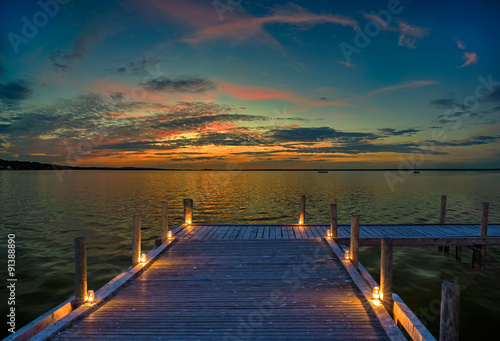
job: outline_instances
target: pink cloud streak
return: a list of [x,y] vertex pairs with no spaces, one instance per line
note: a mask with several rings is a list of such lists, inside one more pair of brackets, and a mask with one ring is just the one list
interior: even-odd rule
[[258,17],[242,19],[206,28],[201,30],[192,36],[183,39],[184,42],[195,44],[210,40],[228,38],[232,38],[241,41],[263,34],[268,35],[264,31],[264,25],[270,23],[284,23],[299,26],[321,24],[328,23],[339,24],[343,26],[350,26],[354,28],[358,26],[357,22],[353,19],[339,15],[318,15],[310,13],[299,13],[297,14],[290,14],[274,15],[266,17]]
[[373,96],[383,92],[400,91],[414,89],[422,87],[432,85],[439,84],[441,83],[431,80],[423,80],[421,81],[412,81],[392,86],[377,89],[369,93],[369,96]]
[[244,86],[227,83],[219,83],[218,91],[219,93],[228,95],[237,99],[246,100],[257,100],[274,99],[286,101],[293,103],[304,104],[315,106],[332,106],[347,107],[352,105],[344,101],[318,101],[303,97],[293,93],[293,92],[281,90],[269,87],[255,86]]
[[476,53],[472,52],[464,52],[464,54],[463,58],[465,61],[465,63],[459,66],[456,67],[458,68],[463,68],[463,67],[477,63],[478,59],[478,55]]

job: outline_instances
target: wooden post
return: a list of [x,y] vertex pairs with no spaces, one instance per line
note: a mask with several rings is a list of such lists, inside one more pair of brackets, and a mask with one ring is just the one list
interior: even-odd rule
[[460,286],[455,283],[443,283],[442,286],[441,313],[440,311],[440,326],[439,341],[455,341],[459,340],[459,310],[460,290]]
[[353,215],[351,218],[351,228],[350,249],[350,258],[353,265],[357,268],[358,268],[359,255],[359,216]]
[[[486,254],[486,246],[484,245],[479,247],[481,250],[474,250],[473,253],[473,266],[472,264],[473,269],[477,269],[484,270],[485,266]],[[482,203],[482,215],[481,220],[480,237],[487,237],[489,207],[489,203]]]
[[192,224],[193,220],[193,199],[185,199],[183,200],[184,208],[184,224]]
[[338,236],[337,217],[337,205],[335,204],[330,204],[330,218],[331,222],[330,227],[331,234],[333,238],[337,238]]
[[[447,197],[446,195],[442,195],[441,199],[440,216],[440,224],[445,224],[446,212],[446,201]],[[442,252],[443,250],[444,252],[449,254],[449,247],[447,247],[439,246],[438,249],[438,251]]]
[[168,203],[166,202],[162,202],[161,219],[162,226],[161,235],[161,243],[163,244],[168,238]]
[[299,224],[304,224],[305,222],[305,211],[306,197],[305,195],[301,195],[300,200],[300,211]]
[[461,261],[462,257],[462,247],[460,246],[456,246],[456,259],[457,261]]
[[393,313],[393,301],[392,297],[393,289],[393,240],[389,238],[382,238],[381,243],[381,258],[380,287],[381,285],[380,291],[382,295],[382,302],[387,311],[392,315]]
[[86,241],[84,237],[77,237],[74,241],[75,267],[75,304],[77,307],[86,302],[87,288],[87,270],[86,247]]
[[133,218],[132,244],[132,265],[133,267],[139,264],[141,253],[141,215],[134,215]]

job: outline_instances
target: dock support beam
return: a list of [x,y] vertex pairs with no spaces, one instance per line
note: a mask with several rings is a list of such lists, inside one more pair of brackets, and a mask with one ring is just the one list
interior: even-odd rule
[[441,307],[440,316],[440,326],[439,341],[454,341],[459,340],[459,310],[460,290],[460,286],[455,283],[442,283],[442,290]]
[[141,252],[141,215],[134,215],[133,218],[132,242],[132,266],[134,267],[139,264]]
[[193,223],[193,199],[185,199],[183,200],[184,208],[184,224],[188,225]]
[[330,228],[331,234],[333,238],[337,238],[338,236],[337,216],[337,205],[335,204],[330,204],[330,222],[331,220]]
[[[478,269],[482,271],[485,267],[486,253],[486,247],[485,245],[479,246],[480,250],[473,250],[473,261],[472,268],[476,270]],[[482,203],[482,213],[481,222],[480,237],[487,237],[489,207],[489,203]]]
[[161,219],[162,226],[161,235],[161,243],[163,244],[168,238],[168,229],[169,231],[168,224],[168,203],[166,202],[162,202]]
[[359,216],[355,215],[354,214],[351,218],[351,228],[350,249],[350,258],[353,265],[357,268],[358,268],[359,256]]
[[80,306],[81,304],[85,303],[86,299],[87,291],[87,269],[86,246],[86,241],[84,237],[77,237],[74,241],[75,265],[75,303],[76,307]]
[[305,195],[301,195],[300,200],[300,211],[299,224],[304,224],[305,222],[305,213],[306,197]]
[[[440,216],[440,224],[445,224],[446,214],[446,203],[447,197],[446,195],[442,195],[441,199]],[[449,247],[445,246],[446,247],[441,246],[437,248],[439,249],[438,250],[442,252],[444,251],[445,255],[449,256]]]
[[386,238],[382,238],[381,243],[381,257],[380,288],[382,296],[382,302],[387,311],[393,316],[393,304],[394,304],[392,296],[393,292],[393,243],[392,239]]

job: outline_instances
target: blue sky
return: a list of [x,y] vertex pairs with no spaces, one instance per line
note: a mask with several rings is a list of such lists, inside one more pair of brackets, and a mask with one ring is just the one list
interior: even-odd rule
[[358,1],[342,2],[320,1],[141,1],[137,0],[109,1],[43,0],[0,3],[0,158],[80,165],[204,168],[237,164],[245,168],[384,167],[397,167],[406,161],[419,167],[499,167],[500,113],[499,27],[500,3],[493,1]]

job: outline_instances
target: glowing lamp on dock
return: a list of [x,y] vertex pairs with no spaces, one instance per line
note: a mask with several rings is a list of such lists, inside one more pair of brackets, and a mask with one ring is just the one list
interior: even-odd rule
[[86,302],[88,303],[92,303],[94,301],[95,295],[94,290],[88,290],[86,298]]
[[328,239],[332,238],[332,232],[329,230],[327,230],[327,232],[326,236]]
[[373,290],[373,299],[378,300],[380,300],[381,299],[380,294],[380,288],[378,287],[374,287]]
[[345,260],[349,260],[350,259],[350,255],[349,250],[346,250],[345,253],[344,258]]
[[192,222],[191,218],[188,218],[186,221],[187,224],[191,224]]
[[169,240],[172,239],[172,231],[168,231],[168,235],[167,236]]
[[146,263],[146,253],[142,253],[140,259],[139,263],[144,264]]

